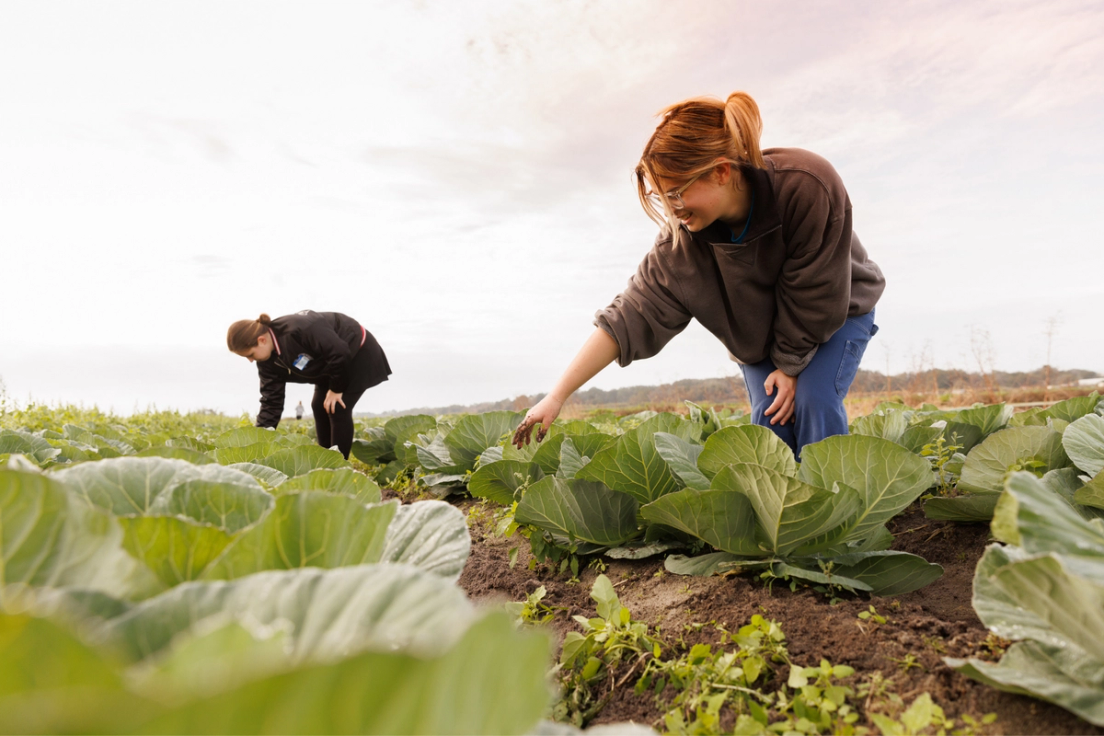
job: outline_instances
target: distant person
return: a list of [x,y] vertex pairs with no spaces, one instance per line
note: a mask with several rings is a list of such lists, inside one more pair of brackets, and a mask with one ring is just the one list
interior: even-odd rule
[[[354,432],[352,412],[356,403],[366,390],[387,380],[391,370],[383,350],[371,334],[355,320],[341,313],[305,311],[274,319],[263,313],[255,320],[242,320],[232,323],[227,334],[227,345],[231,351],[256,363],[260,379],[261,405],[256,424],[260,427],[277,427],[283,412],[286,382],[308,383],[316,386],[311,405],[314,416],[318,444],[327,448],[335,446],[348,459]],[[302,415],[302,403],[296,414]]]
[[295,412],[297,420],[301,420],[303,416],[304,412],[304,407],[301,400],[300,400],[296,407]]
[[742,369],[756,425],[768,426],[799,455],[803,446],[849,430],[843,403],[869,340],[875,334],[874,309],[886,285],[882,274],[852,231],[852,206],[841,178],[829,162],[814,153],[796,148],[759,149],[762,124],[758,106],[748,94],[736,91],[724,102],[710,98],[693,98],[665,109],[635,171],[638,195],[645,212],[662,228],[626,289],[596,315],[596,329],[547,395],[528,412],[512,439],[519,447],[529,442],[533,426],[542,425],[536,440],[542,440],[566,399],[616,358],[620,366],[655,355],[695,318],[721,341]]

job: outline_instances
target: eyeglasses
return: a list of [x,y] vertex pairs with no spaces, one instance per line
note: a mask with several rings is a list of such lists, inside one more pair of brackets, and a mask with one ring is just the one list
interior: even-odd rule
[[[683,193],[696,181],[709,171],[705,171],[698,174],[693,177],[680,187],[664,194],[672,209],[685,209],[685,204],[682,198]],[[646,195],[659,210],[663,210],[663,202],[658,193],[654,192],[650,192]]]

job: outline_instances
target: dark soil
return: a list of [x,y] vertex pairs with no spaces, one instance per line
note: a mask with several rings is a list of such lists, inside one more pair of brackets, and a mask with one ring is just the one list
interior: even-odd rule
[[[713,626],[686,628],[691,624],[724,624],[730,631],[741,627],[757,612],[778,622],[784,631],[792,661],[810,667],[824,659],[856,668],[856,682],[876,671],[893,680],[894,690],[907,703],[926,691],[950,718],[968,714],[979,721],[988,713],[997,713],[997,721],[982,732],[996,734],[1104,734],[1102,730],[1055,706],[1029,698],[999,692],[956,673],[943,663],[942,656],[996,658],[987,644],[988,632],[974,614],[971,599],[973,571],[989,540],[987,524],[963,525],[927,519],[917,504],[889,525],[896,538],[894,549],[916,553],[944,567],[944,576],[924,589],[892,599],[849,596],[832,604],[826,596],[804,587],[794,592],[779,581],[770,589],[754,576],[686,577],[665,573],[661,557],[637,561],[605,560],[606,573],[634,618],[659,628],[661,637],[680,654],[679,644],[717,643],[720,635]],[[531,571],[528,542],[519,536],[509,539],[494,534],[493,508],[468,498],[455,502],[469,516],[473,547],[460,583],[472,599],[485,602],[521,600],[543,584],[548,592],[543,604],[567,608],[546,625],[558,639],[577,627],[571,615],[596,616],[589,594],[598,572],[593,566],[580,570],[578,582],[543,565]],[[592,723],[631,721],[659,726],[663,714],[650,694],[635,695],[630,683],[617,692]],[[889,621],[882,625],[857,618],[871,605]],[[509,549],[520,546],[515,567],[509,567]],[[900,663],[911,653],[918,665],[904,669]]]

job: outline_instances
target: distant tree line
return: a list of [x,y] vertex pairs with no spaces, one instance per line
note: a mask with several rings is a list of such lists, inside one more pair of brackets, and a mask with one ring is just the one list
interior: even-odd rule
[[[951,369],[933,369],[889,375],[876,371],[860,370],[852,386],[852,392],[869,393],[922,390],[952,391],[959,389],[1025,388],[1045,385],[1048,371],[1045,366],[1030,372],[1002,372],[982,373]],[[592,388],[577,392],[569,403],[590,407],[613,406],[629,406],[671,403],[685,400],[706,404],[745,403],[747,399],[742,376],[738,374],[727,378],[687,379],[657,386],[636,386],[607,390]],[[464,405],[456,404],[439,407],[427,407],[402,411],[386,412],[382,416],[391,416],[422,413],[432,415],[474,413],[502,410],[523,410],[537,403],[545,394],[534,394],[496,401]],[[1085,370],[1062,370],[1051,367],[1049,371],[1050,385],[1072,384],[1084,378],[1098,377],[1096,372]]]

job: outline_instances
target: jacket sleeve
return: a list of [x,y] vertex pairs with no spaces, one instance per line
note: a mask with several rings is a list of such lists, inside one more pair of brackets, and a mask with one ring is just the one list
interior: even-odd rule
[[320,320],[301,333],[304,345],[313,356],[324,364],[323,374],[328,378],[328,389],[336,393],[343,393],[349,385],[352,360],[352,354],[349,346],[331,326]]
[[776,313],[771,359],[777,367],[790,376],[798,376],[813,358],[820,344],[827,342],[846,320],[850,305],[852,242],[851,209],[845,192],[832,203],[826,188],[818,187],[818,195],[812,200],[799,204],[790,218],[786,239],[788,252],[776,289]]
[[692,317],[682,297],[680,284],[667,267],[662,254],[654,247],[645,257],[623,292],[617,296],[609,306],[596,313],[594,324],[612,336],[619,346],[618,364],[623,367],[635,360],[652,357],[688,325]]
[[258,363],[258,370],[260,381],[261,402],[255,426],[276,428],[280,421],[284,407],[286,383],[273,372],[265,371]]

